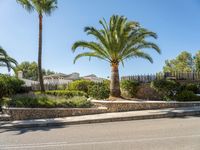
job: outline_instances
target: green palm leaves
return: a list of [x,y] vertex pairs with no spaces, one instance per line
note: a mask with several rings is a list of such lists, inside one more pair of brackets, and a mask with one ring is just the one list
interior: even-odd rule
[[122,97],[121,96],[119,80],[119,73],[118,69],[119,63],[124,64],[124,60],[135,58],[142,58],[146,59],[152,63],[153,63],[153,59],[149,54],[144,52],[143,49],[148,48],[153,49],[160,54],[160,49],[155,43],[147,41],[148,38],[152,38],[157,39],[157,34],[153,32],[141,27],[138,23],[133,21],[129,21],[123,16],[114,15],[110,19],[110,21],[106,23],[105,19],[98,21],[102,27],[101,29],[97,29],[93,27],[86,27],[85,32],[89,35],[93,36],[96,40],[95,42],[93,41],[90,42],[86,41],[78,41],[74,43],[72,47],[72,51],[75,52],[77,48],[86,48],[90,50],[79,54],[74,58],[74,64],[79,58],[84,57],[90,57],[88,58],[95,57],[106,61],[111,64],[111,72],[110,93],[110,99]]
[[7,67],[9,72],[11,69],[15,69],[13,68],[17,65],[17,61],[9,56],[5,50],[1,47],[0,48],[0,67]]
[[99,21],[102,27],[102,29],[97,29],[93,27],[86,27],[85,30],[86,33],[96,38],[97,40],[96,42],[78,41],[73,44],[72,49],[74,53],[78,47],[87,48],[91,50],[92,51],[88,52],[82,53],[76,56],[74,60],[75,64],[76,60],[84,56],[93,57],[94,57],[105,60],[111,63],[117,63],[124,62],[124,60],[132,58],[137,58],[137,57],[146,59],[150,61],[152,64],[153,60],[150,55],[144,52],[143,49],[148,48],[153,49],[157,52],[160,53],[160,49],[159,48],[155,43],[149,42],[145,39],[151,37],[155,39],[157,38],[157,34],[144,28],[140,27],[139,23],[131,21],[128,21],[127,18],[123,17],[124,16],[113,15],[108,23],[104,19]]
[[17,2],[23,6],[26,10],[30,12],[36,10],[39,14],[43,14],[43,13],[47,15],[50,15],[54,9],[55,10],[57,7],[57,0],[17,0]]

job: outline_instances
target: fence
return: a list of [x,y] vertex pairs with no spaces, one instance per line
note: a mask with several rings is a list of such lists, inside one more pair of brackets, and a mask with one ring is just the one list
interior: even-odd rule
[[137,81],[146,83],[149,82],[160,79],[170,78],[176,80],[185,80],[200,81],[200,72],[170,72],[172,73],[167,72],[165,73],[159,73],[147,75],[141,75],[125,76],[120,79],[123,80],[135,80]]

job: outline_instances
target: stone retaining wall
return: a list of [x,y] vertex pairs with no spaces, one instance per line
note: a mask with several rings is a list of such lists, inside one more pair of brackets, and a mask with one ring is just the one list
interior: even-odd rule
[[200,106],[200,102],[163,102],[159,101],[155,102],[147,101],[140,102],[132,101],[99,101],[93,100],[95,101],[92,101],[95,105],[100,106],[107,107],[109,113],[110,112],[120,112],[127,111],[144,110],[159,109],[170,108],[187,107],[191,107]]
[[70,116],[88,115],[93,114],[106,113],[107,111],[107,109],[89,108],[4,108],[3,111],[4,114],[6,114],[10,115],[10,120],[19,120],[36,119],[53,118],[67,117]]
[[168,108],[189,107],[193,107],[200,106],[200,102],[165,102],[159,101],[155,102],[151,101],[145,101],[141,102],[135,101],[101,101],[93,100],[92,103],[93,103],[97,106],[103,106],[103,108],[3,108],[3,113],[8,115],[10,116],[10,120],[18,120],[35,119],[56,118],[85,115],[96,114],[112,112],[118,112],[129,111],[142,110],[161,109]]

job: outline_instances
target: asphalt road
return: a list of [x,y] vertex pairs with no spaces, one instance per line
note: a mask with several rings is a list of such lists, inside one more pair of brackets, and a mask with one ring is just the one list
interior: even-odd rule
[[188,118],[164,119],[145,120],[137,121],[111,122],[111,123],[88,124],[82,125],[73,125],[61,127],[51,127],[19,129],[0,129],[0,150],[16,150],[83,150],[200,150],[200,117],[186,117]]

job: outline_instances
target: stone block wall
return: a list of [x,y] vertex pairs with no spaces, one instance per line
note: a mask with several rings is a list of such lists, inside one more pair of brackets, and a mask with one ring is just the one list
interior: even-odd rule
[[54,118],[66,117],[71,116],[88,115],[93,114],[106,113],[107,111],[107,109],[89,108],[4,108],[3,111],[4,114],[6,114],[10,115],[10,120],[19,120],[36,119]]
[[118,112],[129,111],[144,110],[159,109],[170,108],[187,107],[193,107],[200,106],[200,102],[160,102],[162,101],[154,102],[134,102],[128,101],[130,102],[124,101],[109,101],[105,102],[101,101],[94,101],[93,103],[98,106],[108,107],[107,108],[109,113],[110,112]]

